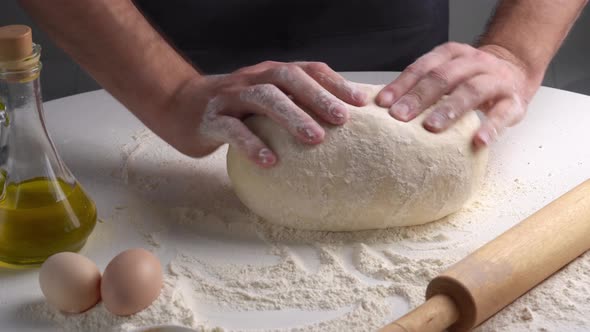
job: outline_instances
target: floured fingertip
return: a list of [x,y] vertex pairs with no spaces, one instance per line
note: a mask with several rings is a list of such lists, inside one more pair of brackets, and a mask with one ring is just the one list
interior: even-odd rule
[[255,160],[256,163],[261,166],[265,168],[271,167],[275,165],[277,161],[277,157],[276,156],[270,149],[266,148],[263,148],[259,150]]
[[493,127],[483,127],[474,135],[473,142],[476,149],[484,148],[490,146],[497,139],[498,135],[497,130]]
[[378,105],[382,107],[391,107],[394,101],[394,96],[392,92],[386,90],[381,92],[380,92],[376,99],[377,106]]
[[318,144],[322,142],[324,138],[325,134],[324,130],[320,127],[308,126],[303,126],[298,128],[297,129],[298,135],[300,139],[303,143],[310,144]]

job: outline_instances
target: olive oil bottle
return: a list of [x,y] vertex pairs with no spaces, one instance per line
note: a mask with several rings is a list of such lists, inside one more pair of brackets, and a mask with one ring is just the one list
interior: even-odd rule
[[77,251],[81,249],[95,226],[97,216],[95,204],[85,192],[60,158],[48,134],[43,114],[39,77],[41,69],[40,54],[41,50],[40,46],[32,43],[30,27],[19,25],[0,27],[0,267],[18,267],[38,265],[54,253],[65,251]]

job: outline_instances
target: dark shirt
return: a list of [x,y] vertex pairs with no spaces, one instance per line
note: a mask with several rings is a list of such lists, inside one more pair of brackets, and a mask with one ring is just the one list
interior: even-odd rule
[[383,71],[402,70],[420,56],[448,39],[449,0],[365,0],[361,1],[341,0],[231,0],[207,1],[203,0],[135,0],[136,4],[148,19],[172,44],[205,73],[223,73],[267,60],[282,61],[323,61],[338,71]]

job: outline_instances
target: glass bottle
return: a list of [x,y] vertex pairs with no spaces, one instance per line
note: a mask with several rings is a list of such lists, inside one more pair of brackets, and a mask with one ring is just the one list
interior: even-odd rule
[[0,266],[8,267],[31,266],[38,265],[54,253],[65,251],[77,251],[81,249],[95,226],[97,215],[94,203],[88,196],[60,158],[48,134],[44,119],[39,77],[41,69],[40,55],[42,47],[32,43],[31,28],[21,25],[0,27],[0,232]]

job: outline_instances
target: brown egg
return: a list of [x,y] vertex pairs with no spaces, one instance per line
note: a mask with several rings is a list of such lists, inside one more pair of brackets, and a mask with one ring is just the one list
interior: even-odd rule
[[108,311],[116,315],[125,316],[136,313],[148,307],[159,296],[163,283],[163,274],[160,262],[154,255],[143,249],[131,249],[123,252],[113,258],[104,271],[101,286],[101,293],[104,305]]
[[39,281],[41,289],[48,303],[53,306],[63,311],[70,313],[79,313],[87,310],[96,304],[100,299],[100,289],[101,277],[100,272],[96,264],[89,259],[79,254],[68,252],[63,252],[54,255],[48,258],[41,267],[39,275]]

